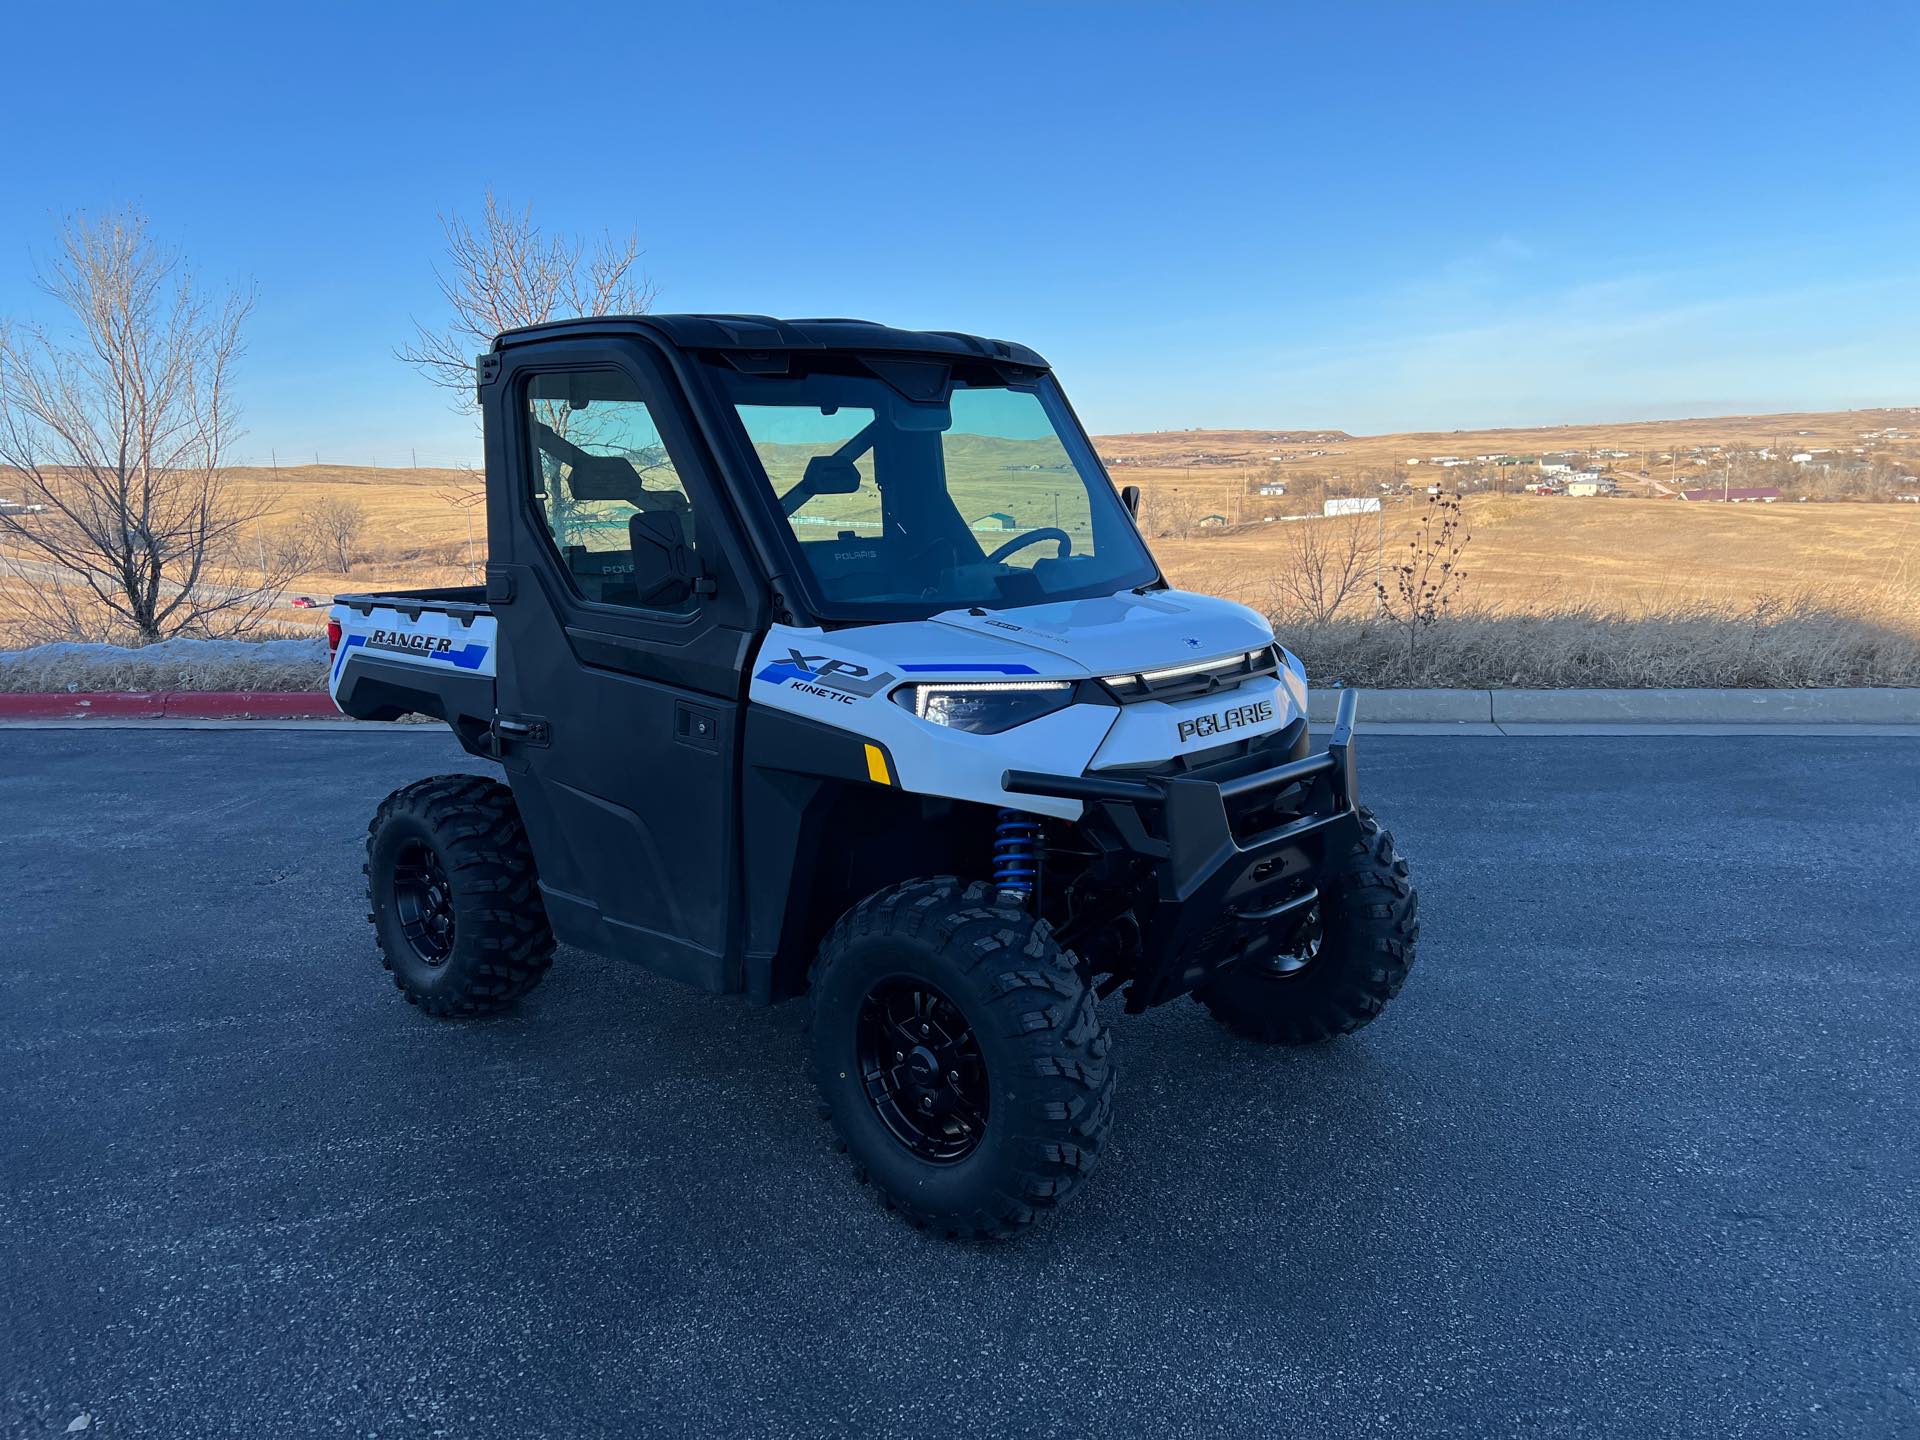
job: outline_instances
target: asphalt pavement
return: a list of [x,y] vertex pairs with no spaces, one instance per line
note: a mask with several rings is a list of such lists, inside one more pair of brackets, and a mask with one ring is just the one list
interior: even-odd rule
[[1920,1431],[1920,957],[1920,745],[1910,739],[1361,737],[1362,788],[1410,855],[1422,893],[1422,952],[1404,994],[1361,1035],[1313,1051],[1272,1051],[1229,1037],[1189,1002],[1115,1022],[1120,1088],[1108,1157],[1078,1202],[1008,1246],[960,1246],[917,1233],[881,1211],[828,1146],[802,1077],[802,1012],[695,995],[629,966],[566,950],[543,987],[501,1019],[435,1023],[403,1004],[374,960],[360,884],[364,826],[381,795],[419,774],[473,767],[437,728],[409,731],[0,731],[0,1433],[181,1436],[890,1435],[1910,1435]]

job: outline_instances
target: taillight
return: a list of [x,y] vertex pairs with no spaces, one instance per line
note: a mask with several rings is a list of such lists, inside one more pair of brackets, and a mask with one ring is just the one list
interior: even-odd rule
[[336,655],[342,636],[342,627],[338,621],[329,616],[326,625],[326,630],[330,661]]

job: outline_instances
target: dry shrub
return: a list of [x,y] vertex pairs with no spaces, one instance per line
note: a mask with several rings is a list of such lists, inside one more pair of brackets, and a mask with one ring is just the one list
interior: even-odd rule
[[1568,688],[1920,686],[1920,634],[1884,609],[1807,593],[1793,598],[1761,597],[1742,605],[1689,601],[1633,613],[1590,602],[1571,602],[1519,614],[1490,607],[1453,609],[1432,624],[1411,656],[1401,627],[1378,615],[1343,615],[1320,625],[1276,614],[1273,619],[1282,643],[1299,655],[1315,682],[1377,687]]
[[240,641],[195,640],[180,638],[138,647],[91,644],[55,643],[15,652],[0,652],[0,693],[69,692],[204,691],[311,692],[326,688],[327,648],[323,638]]

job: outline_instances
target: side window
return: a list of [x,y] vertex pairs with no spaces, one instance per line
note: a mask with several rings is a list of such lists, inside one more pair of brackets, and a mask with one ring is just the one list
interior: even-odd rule
[[696,524],[692,504],[653,417],[633,380],[621,370],[592,370],[533,376],[526,391],[535,501],[562,565],[581,595],[588,601],[683,613],[698,603],[688,578],[698,573]]

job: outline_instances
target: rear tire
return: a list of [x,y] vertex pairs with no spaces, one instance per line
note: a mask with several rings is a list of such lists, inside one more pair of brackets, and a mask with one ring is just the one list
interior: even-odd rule
[[382,803],[369,827],[367,865],[369,912],[382,962],[407,1000],[434,1016],[471,1016],[497,1011],[529,992],[547,972],[556,945],[540,895],[530,846],[509,789],[491,778],[451,774],[418,781],[395,792]]
[[1402,987],[1414,959],[1419,932],[1418,901],[1405,860],[1396,855],[1391,834],[1382,829],[1370,811],[1360,809],[1361,837],[1323,883],[1318,909],[1318,949],[1296,969],[1280,969],[1259,960],[1241,962],[1198,987],[1194,997],[1233,1032],[1263,1042],[1295,1045],[1316,1043],[1355,1031],[1373,1020]]
[[812,1070],[826,1118],[860,1178],[917,1226],[958,1238],[1003,1238],[1069,1197],[1093,1169],[1109,1134],[1114,1074],[1108,1058],[1110,1037],[1071,955],[1061,952],[1046,922],[1000,901],[991,886],[946,878],[910,882],[875,894],[846,914],[823,942],[812,973]]

